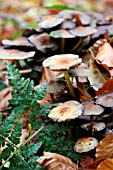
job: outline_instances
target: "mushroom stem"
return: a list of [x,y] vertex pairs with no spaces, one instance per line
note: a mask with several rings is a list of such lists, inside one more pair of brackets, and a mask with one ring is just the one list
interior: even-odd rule
[[54,97],[53,93],[50,93],[51,102],[53,103],[54,101]]
[[66,69],[66,71],[64,71],[64,74],[67,85],[70,91],[71,96],[74,98],[76,98],[75,92],[73,87],[69,78],[69,73]]
[[61,52],[64,53],[65,40],[66,39],[62,38],[62,43]]

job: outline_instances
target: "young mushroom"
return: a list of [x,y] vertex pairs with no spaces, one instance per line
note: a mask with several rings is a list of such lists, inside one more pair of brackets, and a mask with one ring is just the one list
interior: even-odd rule
[[98,144],[98,140],[95,138],[91,137],[88,137],[84,138],[80,138],[75,144],[74,149],[76,152],[81,153],[90,151],[95,148]]
[[100,131],[104,129],[105,129],[106,125],[105,123],[101,122],[89,122],[91,123],[86,123],[81,125],[82,130],[83,129],[90,130],[88,129],[93,129],[95,131]]
[[68,101],[64,103],[63,103],[56,107],[51,110],[48,116],[50,118],[54,121],[61,122],[63,122],[71,120],[76,118],[82,114],[83,108],[82,104],[78,103],[80,102],[74,101]]
[[43,66],[46,67],[50,68],[53,71],[57,71],[62,72],[63,70],[65,78],[65,79],[68,87],[70,91],[71,96],[74,98],[76,97],[74,89],[70,81],[69,76],[69,69],[73,68],[80,64],[81,64],[82,60],[78,55],[70,54],[61,54],[59,55],[55,55],[51,57],[50,57],[43,61]]
[[66,85],[66,83],[62,81],[51,80],[48,82],[47,89],[47,93],[49,93],[50,94],[51,102],[54,102],[54,94],[56,94],[60,92],[65,89]]

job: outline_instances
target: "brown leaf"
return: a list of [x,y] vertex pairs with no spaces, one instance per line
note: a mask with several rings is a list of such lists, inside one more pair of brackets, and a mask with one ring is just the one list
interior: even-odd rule
[[77,81],[77,85],[80,95],[80,101],[83,102],[88,102],[92,101],[92,97],[87,91],[85,88],[85,85],[82,83]]
[[42,168],[47,168],[47,170],[53,170],[51,169],[58,170],[75,170],[77,169],[77,165],[71,161],[72,160],[66,157],[56,153],[44,152],[44,156],[41,157],[37,160],[35,161],[38,162],[40,165],[41,163]]
[[105,157],[105,159],[109,157],[113,158],[113,134],[108,136],[107,136],[102,140],[100,141],[96,149],[96,158],[99,159],[104,159]]
[[113,50],[112,46],[108,43],[107,42],[105,43],[100,47],[98,52],[96,56],[96,60],[100,62],[102,64],[104,64],[108,66],[109,67],[113,67]]
[[108,80],[104,83],[102,87],[97,90],[99,91],[96,91],[96,94],[97,96],[107,94],[113,93],[113,79],[109,79],[111,80]]
[[7,87],[9,88],[5,88],[4,90],[0,91],[0,111],[3,111],[9,104],[8,100],[12,98],[11,95],[10,91],[11,93],[11,87]]
[[97,166],[97,170],[105,170],[103,169],[108,170],[113,170],[113,158],[109,158],[100,163],[98,167]]
[[90,73],[88,77],[88,79],[90,83],[96,91],[98,88],[99,87],[95,86],[95,84],[98,85],[98,84],[101,85],[105,83],[106,81],[106,80],[100,71],[97,66],[94,58],[91,58],[89,61],[89,67]]
[[89,164],[95,161],[94,160],[94,159],[88,156],[89,155],[84,155],[81,160],[80,163],[80,164],[84,169],[86,165],[87,167],[87,164]]

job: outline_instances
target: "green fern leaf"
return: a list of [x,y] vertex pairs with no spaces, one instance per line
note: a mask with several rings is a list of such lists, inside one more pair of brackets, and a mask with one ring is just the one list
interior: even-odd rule
[[33,144],[26,146],[22,146],[20,149],[22,156],[23,154],[26,159],[28,156],[28,158],[34,154],[38,151],[42,144],[42,142],[38,142],[37,144]]

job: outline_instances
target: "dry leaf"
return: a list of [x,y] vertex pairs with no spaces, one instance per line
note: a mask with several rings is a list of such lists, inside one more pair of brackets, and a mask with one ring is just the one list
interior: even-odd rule
[[90,75],[89,73],[88,79],[91,85],[92,85],[95,90],[98,90],[98,87],[94,85],[96,84],[100,85],[100,86],[106,82],[106,80],[105,79],[96,65],[94,58],[91,58],[89,61],[89,65],[88,69],[90,70]]
[[92,97],[87,91],[84,84],[82,83],[77,81],[77,85],[80,95],[80,101],[83,102],[88,102],[92,101]]
[[97,90],[99,91],[96,91],[96,94],[97,96],[107,94],[113,93],[113,79],[109,79],[111,80],[108,80],[104,83],[102,87]]
[[108,66],[109,67],[113,67],[113,50],[112,46],[108,43],[107,42],[103,44],[99,49],[99,51],[96,56],[96,60],[100,62],[100,64],[104,64]]
[[77,165],[71,161],[72,160],[66,157],[56,153],[44,152],[44,156],[41,157],[37,160],[35,161],[38,162],[40,165],[41,163],[42,168],[47,168],[47,170],[53,170],[51,169],[58,170],[75,170],[77,169]]
[[82,168],[85,168],[87,165],[88,164],[95,162],[93,161],[95,160],[87,155],[84,155],[80,161],[80,166],[81,164]]
[[100,141],[96,149],[96,158],[99,159],[105,159],[109,157],[113,158],[113,134],[108,136],[107,136],[102,140]]
[[0,111],[5,111],[3,110],[7,108],[9,104],[8,100],[12,98],[10,91],[11,93],[11,87],[7,87],[9,88],[6,88],[1,91],[0,92]]
[[109,158],[100,163],[98,167],[97,166],[97,170],[113,170],[113,158]]

